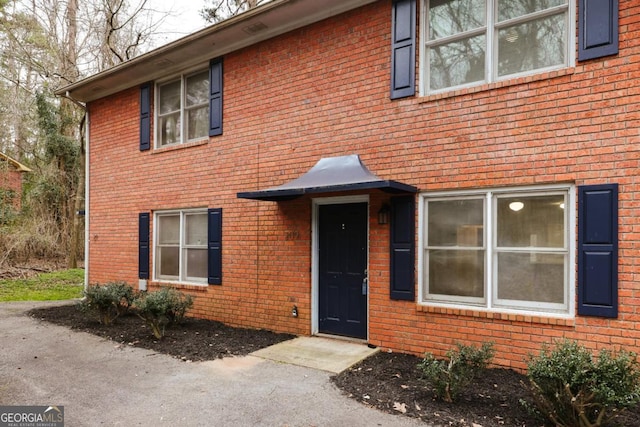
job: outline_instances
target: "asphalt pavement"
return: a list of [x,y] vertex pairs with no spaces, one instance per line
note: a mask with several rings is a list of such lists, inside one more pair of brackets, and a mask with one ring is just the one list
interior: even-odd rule
[[16,303],[0,303],[0,405],[19,405],[64,406],[65,426],[284,426],[288,427],[301,426],[426,426],[417,420],[384,413],[361,404],[343,395],[330,381],[330,372],[270,361],[253,356],[230,358],[214,361],[189,363],[148,350],[122,345],[85,333],[30,318],[25,314],[28,309],[53,303],[20,302]]

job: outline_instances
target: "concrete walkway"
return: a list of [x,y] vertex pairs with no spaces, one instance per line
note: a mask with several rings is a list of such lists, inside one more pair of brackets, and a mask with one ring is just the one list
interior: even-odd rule
[[318,369],[337,374],[345,370],[378,351],[362,343],[358,343],[345,340],[322,337],[299,337],[286,341],[255,351],[251,355],[278,362],[286,363]]
[[281,363],[251,356],[206,362],[188,363],[147,350],[118,345],[92,335],[34,320],[24,314],[28,309],[48,303],[0,303],[0,405],[64,405],[67,426],[280,426],[425,426],[416,420],[379,412],[344,396],[329,380],[330,372]]

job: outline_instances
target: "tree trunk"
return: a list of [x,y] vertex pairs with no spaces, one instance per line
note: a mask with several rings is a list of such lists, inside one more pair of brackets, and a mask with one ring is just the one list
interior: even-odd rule
[[84,116],[80,123],[79,130],[80,150],[78,170],[78,177],[76,187],[76,195],[74,203],[71,243],[70,247],[69,268],[77,268],[79,251],[82,246],[82,234],[83,224],[82,217],[79,212],[83,209],[84,205],[85,173],[85,169],[86,161],[84,127],[86,122]]
[[[78,175],[77,181],[70,180],[67,184],[70,190],[70,195],[75,195],[74,203],[69,206],[68,212],[67,231],[64,235],[69,236],[68,253],[68,268],[77,268],[78,264],[78,254],[80,243],[79,239],[81,234],[79,229],[81,225],[79,218],[78,213],[82,204],[84,181],[84,150],[82,146],[82,135],[79,135],[80,143],[80,156]],[[67,36],[63,70],[65,77],[71,81],[75,81],[78,75],[77,66],[77,0],[69,0],[67,6],[66,12]],[[60,132],[66,136],[72,137],[76,136],[76,130],[73,124],[75,120],[66,120],[65,117],[75,117],[75,106],[67,99],[61,99],[61,111],[63,119],[63,127]]]

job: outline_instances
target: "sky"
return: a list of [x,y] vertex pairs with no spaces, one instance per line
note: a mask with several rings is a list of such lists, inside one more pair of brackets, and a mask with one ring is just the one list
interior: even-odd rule
[[204,28],[207,24],[199,15],[199,10],[205,6],[207,0],[150,0],[153,7],[160,11],[172,11],[163,23],[159,31],[158,41],[153,44],[161,45],[177,39]]

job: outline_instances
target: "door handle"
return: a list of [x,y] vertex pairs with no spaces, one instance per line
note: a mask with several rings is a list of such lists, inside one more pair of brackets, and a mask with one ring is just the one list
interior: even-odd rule
[[362,285],[362,295],[367,295],[368,291],[368,279],[366,276],[363,280]]

